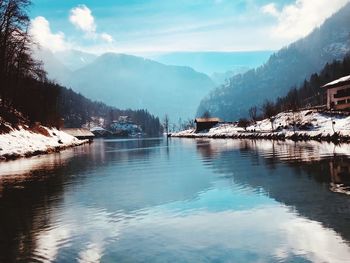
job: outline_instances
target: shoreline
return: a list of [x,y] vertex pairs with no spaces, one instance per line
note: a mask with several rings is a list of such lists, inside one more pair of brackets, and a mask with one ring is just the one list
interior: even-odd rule
[[69,148],[71,148],[91,142],[88,140],[80,140],[60,130],[54,128],[50,128],[43,126],[41,126],[34,129],[30,129],[27,127],[20,127],[16,129],[9,127],[11,129],[9,133],[0,134],[0,164],[3,162],[14,160],[21,158],[27,158],[35,156],[59,152]]
[[296,142],[301,141],[314,141],[323,142],[344,143],[350,143],[350,136],[343,136],[338,133],[334,133],[333,135],[328,134],[326,135],[320,134],[314,135],[310,135],[306,133],[294,133],[291,135],[279,132],[263,133],[259,133],[255,132],[255,133],[250,132],[242,133],[232,134],[213,134],[203,133],[181,134],[169,134],[168,137],[179,138],[191,138],[195,139],[200,138],[223,139],[239,139],[262,140],[275,140],[280,141],[291,140]]
[[84,140],[79,143],[77,143],[73,145],[65,145],[52,147],[48,148],[45,150],[36,150],[32,152],[27,152],[23,154],[13,153],[6,154],[0,155],[0,164],[3,162],[11,161],[16,160],[22,158],[27,158],[48,154],[57,153],[62,151],[68,149],[80,146],[88,143],[92,143],[88,140]]
[[[197,131],[193,129],[170,133],[168,137],[191,138],[218,138],[223,139],[227,138],[236,139],[256,139],[278,140],[307,141],[311,140],[338,143],[350,143],[350,116],[339,114],[332,114],[325,112],[320,112],[316,110],[303,110],[298,112],[282,112],[269,119],[265,119],[246,126],[245,128],[239,127],[238,122],[234,123],[220,123],[209,129],[204,131]],[[272,131],[272,123],[275,128]]]

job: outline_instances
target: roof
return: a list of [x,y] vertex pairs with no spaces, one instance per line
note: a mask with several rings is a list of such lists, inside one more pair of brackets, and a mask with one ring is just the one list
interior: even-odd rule
[[196,123],[201,122],[199,123],[210,122],[220,122],[220,119],[218,118],[196,118],[195,121]]
[[343,85],[348,84],[350,84],[350,75],[349,75],[338,79],[326,84],[323,86],[321,87],[329,88]]
[[87,129],[81,128],[65,128],[61,130],[66,133],[75,137],[94,137],[94,134]]
[[90,130],[91,132],[98,131],[105,131],[107,130],[101,127],[96,126],[96,127],[91,128]]

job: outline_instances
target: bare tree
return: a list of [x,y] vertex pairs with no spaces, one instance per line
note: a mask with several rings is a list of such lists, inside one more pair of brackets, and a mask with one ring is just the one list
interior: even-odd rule
[[243,130],[246,130],[250,123],[250,122],[249,120],[245,118],[240,118],[242,119],[239,119],[238,123],[238,127],[241,127],[245,129]]
[[276,113],[276,109],[274,103],[268,100],[267,100],[263,103],[262,107],[262,111],[264,115],[264,117],[269,119],[271,123],[272,132],[274,129],[274,123],[275,117],[274,117]]
[[210,112],[207,110],[202,114],[202,118],[210,118],[211,116]]
[[31,38],[28,33],[29,23],[29,18],[27,14],[27,9],[31,2],[30,0],[0,0],[0,78],[2,82],[0,90],[0,96],[3,105],[11,106],[11,104],[16,98],[17,92],[21,84],[20,81],[26,77],[30,77],[42,80],[46,80],[46,73],[42,68],[42,64],[34,60],[31,53]]
[[257,112],[258,110],[256,106],[254,106],[250,108],[249,111],[249,115],[251,119],[254,123],[257,121]]
[[168,136],[169,130],[169,118],[167,114],[164,116],[163,123],[163,127],[165,131],[167,136]]
[[184,129],[190,129],[195,127],[195,123],[193,119],[188,119],[184,124]]

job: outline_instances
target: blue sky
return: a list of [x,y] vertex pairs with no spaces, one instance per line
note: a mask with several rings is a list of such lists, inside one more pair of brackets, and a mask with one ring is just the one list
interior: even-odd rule
[[32,20],[32,33],[42,45],[56,51],[69,48],[74,48],[97,53],[108,51],[122,52],[135,54],[180,51],[239,51],[262,50],[275,50],[305,35],[344,5],[348,0],[284,0],[280,1],[268,0],[141,0],[105,0],[101,1],[83,0],[78,1],[74,0],[67,1],[57,0],[33,0],[33,4],[30,10],[30,16]]

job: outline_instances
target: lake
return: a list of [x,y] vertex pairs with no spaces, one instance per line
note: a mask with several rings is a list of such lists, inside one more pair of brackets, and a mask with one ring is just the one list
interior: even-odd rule
[[93,144],[81,146],[58,153],[0,163],[0,262],[327,262],[350,262],[350,145],[335,145],[331,143],[252,140],[176,139],[143,139],[96,140]]

